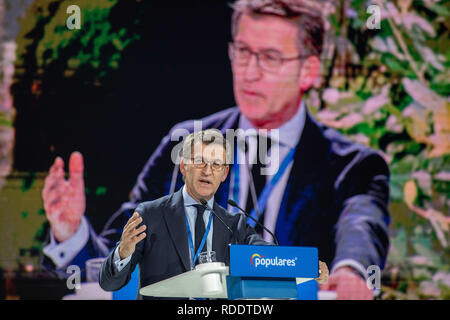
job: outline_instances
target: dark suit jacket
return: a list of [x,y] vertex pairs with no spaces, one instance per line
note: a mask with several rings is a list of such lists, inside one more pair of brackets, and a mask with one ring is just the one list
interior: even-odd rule
[[[311,246],[319,248],[319,260],[326,262],[329,267],[345,259],[354,259],[365,267],[372,265],[384,266],[389,244],[388,232],[389,218],[388,206],[389,194],[389,169],[382,157],[367,147],[353,143],[335,130],[326,127],[318,123],[307,113],[304,128],[296,152],[293,165],[281,204],[275,231],[281,245],[294,246]],[[181,129],[187,134],[195,129],[193,119],[175,125],[163,139],[142,170],[133,189],[131,200],[121,206],[122,212],[129,216],[140,202],[156,199],[180,188],[183,184],[179,168],[172,163],[171,154],[175,146],[181,147],[178,137]],[[202,119],[203,128],[218,128],[224,135],[227,129],[237,128],[240,112],[236,106],[216,113]],[[220,205],[225,206],[229,195],[230,174],[216,192],[215,199]],[[96,240],[91,236],[89,243]]]
[[[182,191],[180,190],[172,195],[166,196],[153,201],[141,203],[136,209],[143,219],[142,223],[147,226],[147,237],[138,243],[130,262],[118,273],[113,261],[114,249],[103,263],[99,279],[100,286],[106,291],[115,291],[127,284],[135,267],[139,264],[140,278],[140,288],[191,270],[184,206]],[[233,235],[219,219],[213,216],[213,233],[212,250],[216,252],[216,261],[229,264],[228,243],[263,245],[270,245],[257,234],[254,229],[248,226],[242,214],[231,214],[215,202],[213,210],[233,231]]]

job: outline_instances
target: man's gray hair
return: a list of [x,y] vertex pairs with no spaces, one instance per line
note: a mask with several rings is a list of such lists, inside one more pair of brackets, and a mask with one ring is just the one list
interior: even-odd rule
[[272,15],[295,20],[298,26],[298,39],[299,53],[307,55],[311,55],[320,56],[322,52],[324,37],[324,24],[322,15],[320,11],[320,6],[325,1],[313,0],[237,0],[232,6],[234,11],[232,17],[232,38],[236,36],[241,15],[245,13],[252,15]]
[[191,160],[194,153],[194,145],[198,142],[202,142],[202,146],[204,144],[208,145],[213,143],[214,144],[218,144],[223,146],[225,153],[225,164],[229,164],[232,163],[232,149],[229,142],[218,129],[207,129],[200,131],[194,132],[185,137],[183,141],[182,156],[185,159],[189,161]]

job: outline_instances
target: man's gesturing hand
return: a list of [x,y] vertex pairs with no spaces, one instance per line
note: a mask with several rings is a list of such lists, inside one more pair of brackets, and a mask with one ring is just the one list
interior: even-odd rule
[[328,282],[329,275],[329,271],[327,266],[325,262],[319,261],[319,278],[314,279],[320,284],[324,284]]
[[119,246],[119,254],[121,261],[134,253],[136,244],[140,241],[146,237],[146,233],[142,232],[146,230],[146,225],[142,225],[141,227],[137,228],[138,225],[144,220],[139,216],[138,212],[134,212],[133,216],[129,219],[124,228]]
[[320,285],[320,290],[329,290],[337,292],[337,300],[373,300],[373,294],[372,290],[368,288],[366,281],[359,275],[350,267],[340,267],[334,271],[330,276],[328,283]]
[[53,233],[57,241],[62,242],[67,240],[75,234],[79,227],[81,219],[84,214],[86,205],[85,191],[83,175],[84,168],[82,155],[78,152],[73,152],[70,157],[69,164],[69,180],[64,179],[64,161],[59,157],[56,158],[54,163],[49,170],[49,175],[46,177],[42,195],[45,212]]

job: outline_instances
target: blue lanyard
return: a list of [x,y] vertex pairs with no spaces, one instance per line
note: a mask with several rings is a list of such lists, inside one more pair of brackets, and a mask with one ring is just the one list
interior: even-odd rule
[[234,161],[233,170],[234,180],[233,184],[232,193],[233,194],[232,199],[237,203],[239,203],[239,190],[240,168],[237,164],[238,162],[238,146],[236,146],[236,149],[234,153]]
[[[283,160],[277,172],[272,178],[265,186],[260,195],[258,199],[258,207],[261,214],[266,206],[268,199],[274,188],[286,170],[288,166],[293,160],[295,153],[296,148],[292,148]],[[234,168],[233,199],[238,203],[239,177],[239,166],[237,165],[237,161],[235,161]],[[254,217],[257,221],[259,217],[256,213],[255,209],[253,209],[250,214],[253,219]],[[250,226],[253,227],[256,225],[256,222],[249,218],[247,221]],[[237,160],[237,156],[235,156],[235,160]],[[234,153],[237,154],[237,152]]]
[[[194,266],[199,254],[202,250],[205,244],[208,235],[210,230],[213,215],[211,211],[207,227],[204,234],[201,242],[199,247],[197,251],[194,256],[194,249],[192,237],[192,233],[190,228],[186,213],[185,212],[185,217],[187,230],[190,249],[192,260],[192,269]],[[197,219],[199,218],[203,219],[203,217],[198,216]],[[200,235],[195,235],[198,236]]]

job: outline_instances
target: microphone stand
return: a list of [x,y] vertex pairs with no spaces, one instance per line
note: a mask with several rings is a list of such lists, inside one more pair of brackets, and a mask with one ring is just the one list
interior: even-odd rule
[[244,210],[236,204],[236,202],[229,198],[228,203],[229,204],[234,207],[239,209],[246,217],[251,219],[256,222],[255,223],[261,227],[270,234],[273,238],[276,245],[278,246],[279,244],[277,237],[267,228],[257,220],[250,215]]

